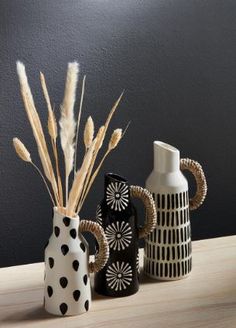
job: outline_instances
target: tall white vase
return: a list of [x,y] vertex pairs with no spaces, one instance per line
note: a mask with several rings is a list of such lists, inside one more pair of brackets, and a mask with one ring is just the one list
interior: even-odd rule
[[[172,146],[160,141],[154,141],[154,168],[146,182],[146,188],[152,193],[157,209],[157,224],[156,229],[145,239],[144,260],[144,270],[145,274],[153,278],[161,280],[176,280],[188,276],[192,268],[192,258],[191,231],[189,213],[189,209],[195,209],[201,205],[205,198],[207,189],[205,177],[200,164],[192,160],[186,159],[180,160],[180,154],[179,150]],[[197,182],[197,192],[194,198],[189,201],[188,186],[188,182],[179,168],[191,170],[195,177]]]

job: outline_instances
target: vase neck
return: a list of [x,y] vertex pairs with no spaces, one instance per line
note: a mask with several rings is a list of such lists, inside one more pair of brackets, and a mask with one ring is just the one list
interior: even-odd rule
[[80,221],[79,216],[73,217],[75,218],[68,217],[59,212],[55,209],[54,208],[53,225],[54,234],[61,239],[61,238],[66,239],[69,237],[70,233],[78,235],[77,234],[78,230]]
[[111,173],[109,173],[105,175],[105,187],[104,185],[105,190],[104,192],[107,205],[113,210],[121,212],[121,211],[126,209],[130,203],[130,187],[128,181],[124,178],[118,175]]
[[163,142],[159,141],[155,141],[154,144],[154,171],[161,173],[167,173],[176,172],[180,170],[180,154],[179,150],[172,146]]

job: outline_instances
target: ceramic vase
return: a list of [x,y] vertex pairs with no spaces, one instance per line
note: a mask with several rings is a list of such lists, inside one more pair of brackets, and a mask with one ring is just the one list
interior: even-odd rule
[[[91,305],[91,300],[90,273],[101,269],[105,264],[108,257],[109,250],[105,235],[101,227],[97,224],[93,222],[84,220],[80,222],[79,215],[73,218],[63,215],[54,207],[53,228],[53,232],[45,249],[45,270],[44,293],[44,306],[47,312],[52,314],[61,316],[68,315],[78,315],[88,311]],[[89,249],[88,244],[82,235],[82,231],[89,231],[94,234],[100,247],[100,251],[94,264],[89,262]]]
[[[140,187],[129,185],[126,179],[118,175],[110,173],[105,175],[105,194],[104,198],[97,208],[96,218],[98,222],[104,229],[110,249],[109,251],[110,255],[106,265],[101,271],[95,274],[95,291],[100,294],[115,297],[119,297],[131,295],[137,292],[139,288],[139,251],[138,244],[139,238],[145,237],[154,229],[156,222],[156,213],[155,206],[151,194],[146,190]],[[143,201],[147,210],[147,218],[143,228],[138,228],[137,213],[132,201],[132,197],[137,197]]]
[[[145,274],[155,279],[164,280],[175,280],[184,278],[188,276],[192,269],[192,258],[191,231],[189,211],[198,208],[203,202],[206,196],[207,188],[205,177],[201,166],[198,162],[188,159],[180,159],[180,154],[179,150],[172,146],[160,141],[154,141],[154,168],[146,182],[146,187],[152,194],[156,205],[157,213],[157,224],[155,230],[149,235],[145,241],[144,256],[144,270]],[[197,188],[196,196],[189,200],[188,183],[180,169],[192,172],[196,180]]]

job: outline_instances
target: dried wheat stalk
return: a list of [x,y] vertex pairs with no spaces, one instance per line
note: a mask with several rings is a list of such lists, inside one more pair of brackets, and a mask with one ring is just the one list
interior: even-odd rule
[[52,187],[56,204],[58,205],[58,189],[55,177],[53,168],[48,151],[42,127],[41,122],[36,109],[34,103],[33,97],[29,86],[28,81],[25,70],[25,66],[21,62],[17,62],[17,73],[18,73],[22,96],[25,107],[26,112],[30,123],[38,149],[39,154],[45,175],[49,181]]
[[31,164],[36,170],[39,174],[43,181],[46,187],[52,202],[55,207],[55,203],[54,201],[48,185],[41,171],[36,164],[32,161],[31,156],[29,152],[23,143],[19,139],[15,137],[14,139],[13,137],[13,145],[17,154],[22,160]]
[[[65,196],[62,189],[61,178],[57,142],[58,133],[56,119],[52,107],[44,75],[40,73],[41,84],[48,111],[48,132],[50,136],[55,160],[56,172],[56,180],[53,167],[50,157],[40,119],[36,109],[25,71],[23,63],[17,62],[17,70],[21,88],[21,92],[26,112],[34,135],[43,169],[43,174],[40,170],[32,161],[30,153],[19,139],[13,138],[13,144],[18,155],[21,159],[32,164],[43,180],[53,203],[65,215],[73,216],[79,212],[95,178],[108,154],[116,148],[123,135],[121,129],[114,130],[109,142],[108,147],[102,159],[94,172],[93,171],[97,156],[102,146],[110,122],[122,97],[123,92],[114,104],[108,116],[104,125],[100,127],[94,140],[94,123],[92,117],[89,117],[85,126],[84,133],[85,154],[80,168],[74,176],[71,189],[69,193],[69,177],[74,164],[75,171],[77,164],[75,150],[75,146],[77,148],[80,123],[85,85],[85,75],[83,79],[78,117],[76,125],[74,118],[74,108],[79,67],[77,62],[68,64],[64,97],[61,107],[61,117],[59,122],[60,128],[60,140],[64,156],[65,170]],[[45,177],[49,180],[50,186],[48,184]],[[63,201],[64,196],[66,200],[65,205]]]
[[[123,91],[112,107],[110,111],[106,120],[105,125],[101,126],[98,132],[97,137],[97,144],[95,147],[95,149],[93,157],[89,171],[85,182],[85,186],[84,186],[80,201],[77,207],[77,210],[80,210],[88,193],[87,189],[89,185],[90,185],[89,190],[95,178],[94,176],[93,181],[90,182],[91,178],[92,180],[91,174],[97,157],[98,153],[101,148],[106,135],[106,132],[112,118],[123,96],[124,92],[125,91]],[[98,175],[98,170],[97,173]]]
[[54,112],[52,109],[49,95],[44,75],[41,71],[40,74],[40,79],[43,92],[46,102],[48,110],[48,131],[51,138],[51,142],[55,160],[56,166],[57,180],[59,196],[59,203],[60,207],[63,207],[63,194],[61,178],[59,167],[59,164],[57,147],[56,142],[57,144],[57,137],[58,135],[56,118],[55,117]]
[[94,124],[93,120],[91,116],[89,116],[85,125],[84,134],[84,143],[86,151],[89,149],[92,143],[94,135]]
[[88,172],[89,167],[91,163],[96,142],[95,138],[90,147],[86,153],[81,167],[78,171],[74,179],[70,193],[68,203],[67,211],[68,215],[72,215],[76,210],[77,204],[80,198],[83,188],[85,179]]
[[91,177],[85,192],[83,198],[80,202],[79,204],[78,211],[80,210],[89,191],[95,179],[101,168],[101,167],[109,153],[114,149],[116,148],[122,137],[122,129],[118,129],[114,130],[111,136],[107,150],[105,153],[98,166]]

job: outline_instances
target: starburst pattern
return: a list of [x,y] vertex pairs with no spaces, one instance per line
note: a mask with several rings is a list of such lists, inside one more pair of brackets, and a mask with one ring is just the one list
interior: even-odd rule
[[119,250],[117,251],[123,250],[127,247],[128,247],[131,241],[132,237],[132,230],[129,224],[124,221],[121,222],[117,221],[116,222],[111,224],[112,225],[108,225],[105,231],[108,242],[110,246],[113,250]]
[[132,278],[132,271],[131,267],[129,263],[121,262],[121,263],[117,261],[116,263],[112,263],[108,268],[106,273],[106,277],[108,284],[108,286],[116,291],[120,291],[126,289],[131,284]]
[[102,221],[102,212],[101,207],[102,206],[98,205],[96,211],[96,222],[100,224],[101,226],[103,222]]
[[108,205],[110,205],[111,209],[113,209],[116,211],[120,211],[124,210],[127,206],[129,201],[128,196],[128,190],[129,190],[127,185],[123,183],[113,182],[115,183],[110,183],[107,188],[106,195],[106,200]]

